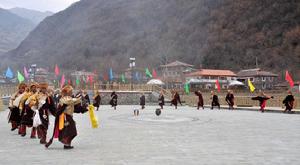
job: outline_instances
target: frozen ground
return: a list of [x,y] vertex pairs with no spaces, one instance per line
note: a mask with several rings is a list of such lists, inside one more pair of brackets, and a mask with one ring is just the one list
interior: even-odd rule
[[[271,165],[280,164],[300,164],[300,115],[294,115],[275,113],[263,113],[249,111],[207,110],[196,111],[195,108],[185,107],[181,107],[177,110],[173,110],[173,107],[166,107],[161,116],[157,117],[154,112],[156,107],[147,107],[141,113],[139,117],[133,117],[133,108],[138,106],[119,106],[116,112],[107,106],[103,106],[96,113],[100,121],[100,128],[96,129],[92,129],[90,123],[88,114],[75,115],[75,119],[77,123],[78,135],[73,142],[75,149],[66,151],[62,149],[62,144],[55,140],[50,148],[46,149],[35,140],[18,136],[16,132],[11,132],[6,119],[7,111],[0,112],[0,165],[35,164],[46,164],[65,165],[70,164],[75,165],[106,164],[161,165],[176,164],[180,165],[219,164],[226,164],[230,165],[239,164],[267,164]],[[48,133],[52,135],[52,125]]]

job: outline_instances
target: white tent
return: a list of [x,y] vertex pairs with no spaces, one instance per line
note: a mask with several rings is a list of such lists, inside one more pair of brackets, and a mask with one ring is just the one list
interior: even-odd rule
[[151,79],[151,80],[147,82],[147,84],[158,85],[164,85],[164,82],[160,81],[162,80],[156,79]]
[[235,80],[233,82],[232,80],[229,84],[229,86],[245,86],[245,84],[239,81]]

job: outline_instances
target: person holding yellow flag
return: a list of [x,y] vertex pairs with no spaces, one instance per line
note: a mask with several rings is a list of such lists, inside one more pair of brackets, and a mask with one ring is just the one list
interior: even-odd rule
[[57,138],[58,136],[59,141],[63,143],[64,145],[64,149],[71,149],[75,148],[71,145],[72,140],[77,136],[77,131],[76,127],[75,122],[73,119],[73,113],[84,113],[88,111],[86,107],[81,107],[81,99],[79,98],[72,98],[73,90],[72,86],[68,85],[67,84],[64,88],[63,86],[61,93],[62,97],[59,102],[58,108],[56,112],[56,117],[54,125],[54,129],[52,138],[50,140],[45,146],[47,148],[52,144],[53,138]]

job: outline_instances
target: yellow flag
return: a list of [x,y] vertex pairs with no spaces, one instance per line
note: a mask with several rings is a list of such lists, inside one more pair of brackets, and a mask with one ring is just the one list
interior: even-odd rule
[[94,112],[94,106],[93,105],[89,105],[88,108],[89,113],[92,126],[92,128],[98,128],[99,125],[98,122],[97,118]]
[[255,88],[251,81],[250,80],[249,78],[248,81],[248,85],[250,89],[251,92],[254,92]]

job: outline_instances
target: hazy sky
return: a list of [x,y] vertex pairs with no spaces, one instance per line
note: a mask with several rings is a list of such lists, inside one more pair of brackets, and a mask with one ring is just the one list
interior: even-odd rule
[[48,11],[57,12],[63,10],[69,6],[73,3],[78,1],[80,0],[0,0],[0,7],[2,8],[6,8],[6,9],[14,7],[19,7],[41,11]]

